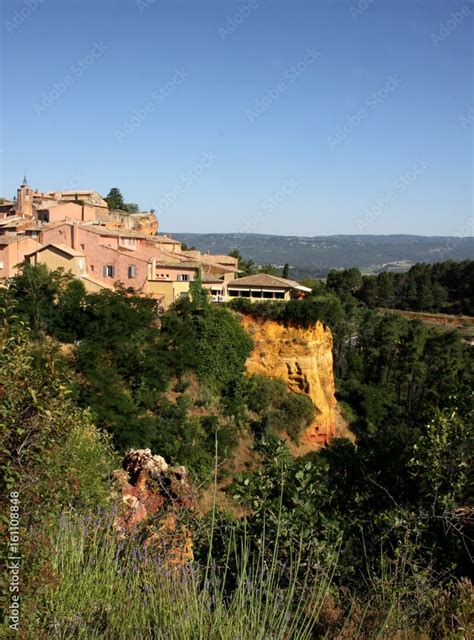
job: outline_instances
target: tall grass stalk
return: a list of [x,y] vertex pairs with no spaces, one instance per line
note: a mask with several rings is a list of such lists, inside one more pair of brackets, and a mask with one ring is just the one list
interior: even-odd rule
[[[58,577],[58,584],[47,593],[31,637],[46,637],[57,640],[132,639],[195,640],[253,640],[297,638],[303,640],[311,637],[311,622],[315,609],[314,594],[316,585],[312,584],[307,569],[302,580],[302,559],[300,550],[296,552],[283,569],[277,561],[278,548],[275,543],[271,560],[267,563],[264,558],[265,538],[261,542],[261,552],[251,553],[249,542],[244,539],[238,547],[235,540],[229,540],[228,558],[234,548],[237,562],[237,575],[232,577],[230,589],[227,568],[218,569],[210,557],[205,568],[195,563],[183,567],[171,566],[156,549],[147,548],[137,539],[120,540],[113,526],[113,516],[102,517],[100,522],[70,516],[63,518],[55,539],[53,568]],[[320,606],[328,585],[319,590],[316,605]]]

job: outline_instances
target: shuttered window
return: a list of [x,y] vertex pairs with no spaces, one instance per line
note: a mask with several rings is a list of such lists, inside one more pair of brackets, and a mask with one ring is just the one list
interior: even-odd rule
[[113,278],[115,274],[115,269],[113,265],[105,265],[103,268],[103,276],[105,277],[109,277]]

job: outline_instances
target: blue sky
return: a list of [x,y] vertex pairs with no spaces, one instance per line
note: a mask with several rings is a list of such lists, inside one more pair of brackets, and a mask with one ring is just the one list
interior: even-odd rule
[[2,163],[0,193],[11,198],[25,171],[32,186],[41,190],[94,188],[105,195],[112,186],[119,186],[126,200],[157,211],[161,230],[180,232],[246,232],[302,235],[404,233],[431,235],[473,235],[473,3],[447,0],[311,0],[184,1],[180,0],[60,0],[7,0],[2,3]]

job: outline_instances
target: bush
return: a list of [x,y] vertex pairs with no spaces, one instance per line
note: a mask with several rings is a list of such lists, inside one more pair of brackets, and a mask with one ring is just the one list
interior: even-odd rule
[[283,381],[276,379],[271,379],[261,375],[253,375],[248,379],[246,393],[246,400],[248,408],[259,415],[261,420],[253,424],[254,433],[259,437],[269,428],[279,432],[286,432],[293,441],[298,442],[302,431],[314,421],[315,415],[315,408],[309,397],[289,391]]
[[84,513],[107,503],[109,491],[109,474],[116,464],[109,439],[92,424],[89,412],[80,409],[72,403],[66,379],[62,372],[62,365],[53,345],[43,343],[39,345],[31,339],[31,333],[11,316],[0,330],[0,416],[1,540],[6,543],[8,535],[6,514],[9,510],[8,498],[10,490],[17,493],[19,502],[21,546],[21,578],[22,628],[29,629],[41,591],[56,580],[51,568],[51,538],[58,513],[63,510]]
[[195,308],[192,302],[184,299],[167,315],[163,318],[163,338],[168,357],[168,365],[178,376],[187,371],[194,371],[201,382],[205,383],[211,390],[220,393],[241,378],[246,360],[252,349],[252,341],[233,314],[226,309],[208,304],[202,308]]

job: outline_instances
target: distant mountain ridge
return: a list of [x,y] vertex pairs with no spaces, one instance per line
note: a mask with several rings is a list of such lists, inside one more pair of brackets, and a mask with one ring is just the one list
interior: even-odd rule
[[467,259],[474,259],[474,237],[440,236],[422,236],[405,234],[383,235],[340,235],[307,237],[303,236],[286,236],[259,234],[229,233],[176,233],[172,236],[190,246],[194,246],[202,251],[208,250],[218,254],[227,254],[234,249],[238,249],[244,258],[253,260],[258,264],[272,263],[279,266],[290,263],[292,277],[317,276],[325,276],[331,268],[346,268],[354,266],[368,273],[376,273],[385,270],[405,270],[417,262],[431,263],[448,260],[460,261]]

